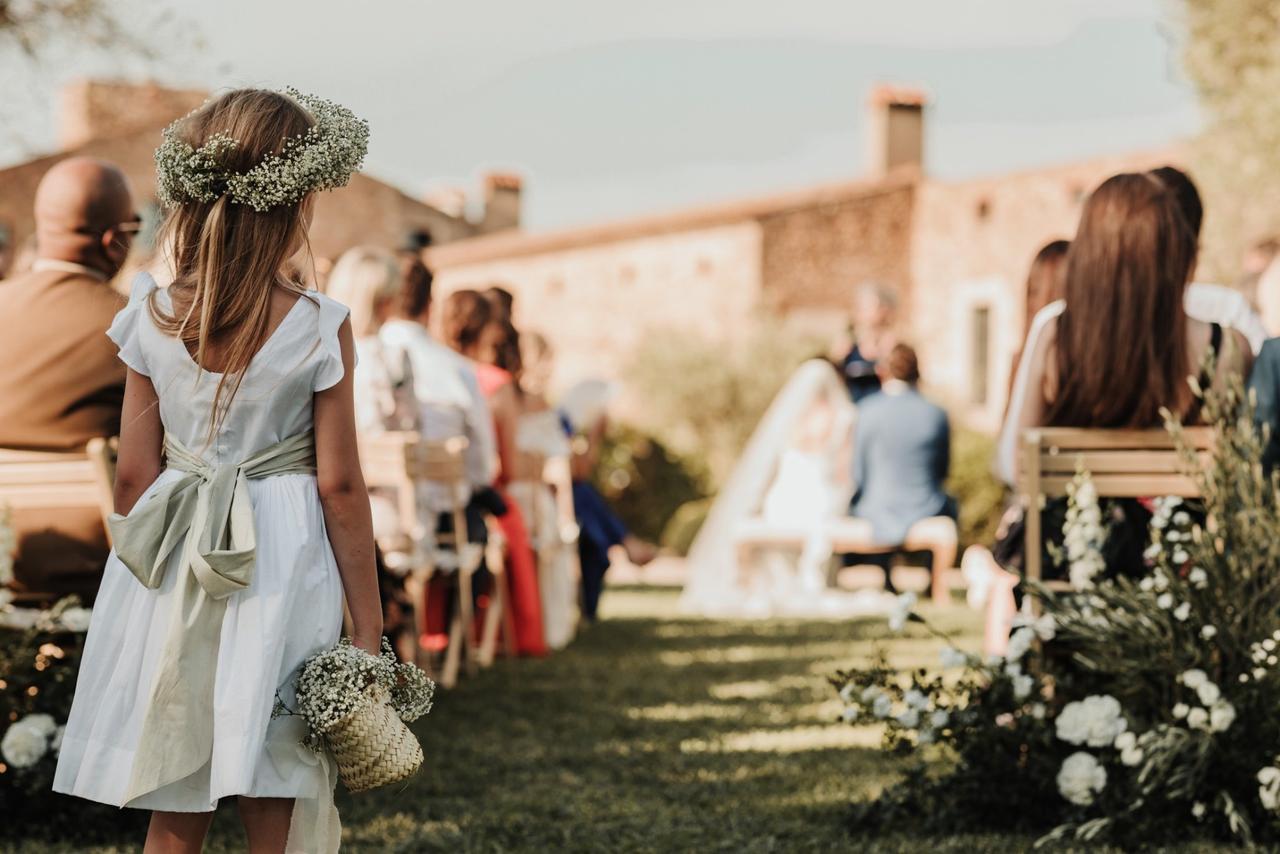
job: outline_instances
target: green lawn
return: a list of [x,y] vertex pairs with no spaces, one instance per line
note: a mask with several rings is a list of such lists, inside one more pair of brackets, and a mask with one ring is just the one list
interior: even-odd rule
[[[428,758],[424,770],[404,787],[339,799],[349,852],[625,851],[630,852],[715,851],[752,852],[833,851],[940,852],[1027,851],[1032,839],[988,837],[853,839],[842,828],[847,803],[871,796],[892,777],[892,764],[878,752],[878,732],[835,723],[841,709],[824,678],[836,669],[865,659],[887,632],[880,618],[844,623],[785,621],[751,623],[698,621],[675,616],[675,591],[635,588],[607,594],[605,620],[580,636],[570,649],[542,661],[505,661],[438,698],[434,712],[417,726]],[[911,636],[892,643],[893,660],[905,666],[937,662],[938,642]],[[937,622],[972,647],[977,639],[977,615],[958,607],[938,615]],[[209,851],[235,851],[243,849],[233,811],[225,808],[216,821]],[[139,850],[135,847],[86,849],[29,843],[7,848],[18,851]]]

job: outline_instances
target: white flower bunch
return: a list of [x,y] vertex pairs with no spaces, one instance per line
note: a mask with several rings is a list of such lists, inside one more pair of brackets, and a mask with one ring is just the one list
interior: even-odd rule
[[279,153],[268,155],[246,172],[236,173],[225,165],[229,155],[237,149],[239,142],[226,133],[212,133],[198,149],[181,139],[179,134],[186,116],[165,129],[161,146],[155,152],[158,198],[170,208],[190,201],[211,202],[226,194],[234,203],[247,205],[259,212],[298,203],[310,193],[345,186],[362,165],[368,147],[369,124],[336,103],[288,88],[284,92],[309,112],[315,122],[304,134],[286,140]]
[[31,767],[41,760],[51,748],[56,751],[61,743],[62,730],[51,715],[40,713],[26,715],[11,725],[0,740],[0,751],[6,762],[15,768],[20,769]]
[[1094,577],[1106,568],[1101,548],[1107,536],[1102,524],[1102,513],[1096,489],[1088,472],[1080,470],[1067,488],[1069,502],[1063,529],[1070,584],[1074,589],[1083,590],[1092,586]]
[[914,613],[914,609],[918,601],[915,593],[909,592],[898,596],[888,619],[890,631],[901,632]]
[[1107,782],[1107,772],[1094,756],[1086,752],[1077,752],[1070,755],[1063,763],[1057,776],[1056,780],[1059,791],[1069,802],[1081,806],[1089,806],[1094,802],[1096,795],[1105,789]]
[[1055,723],[1057,738],[1072,745],[1086,745],[1097,748],[1112,746],[1118,736],[1128,728],[1120,702],[1110,695],[1091,695],[1082,700],[1068,703],[1059,714]]
[[1214,732],[1225,732],[1234,723],[1236,716],[1236,708],[1223,697],[1220,687],[1210,680],[1205,672],[1199,669],[1190,669],[1180,675],[1179,680],[1184,686],[1194,692],[1200,705],[1194,707],[1182,702],[1176,704],[1172,710],[1174,717],[1185,721],[1188,728]]
[[[373,655],[353,645],[349,638],[344,638],[331,649],[314,655],[304,663],[296,683],[297,713],[303,717],[308,727],[307,745],[318,749],[326,732],[361,706],[366,700],[366,689],[377,682],[389,691],[392,707],[403,721],[410,723],[431,710],[435,683],[412,663],[398,663],[388,641],[383,638],[381,655]],[[278,700],[277,713],[290,711]]]
[[1273,766],[1263,767],[1256,776],[1259,783],[1259,798],[1264,808],[1273,812],[1280,809],[1280,768]]

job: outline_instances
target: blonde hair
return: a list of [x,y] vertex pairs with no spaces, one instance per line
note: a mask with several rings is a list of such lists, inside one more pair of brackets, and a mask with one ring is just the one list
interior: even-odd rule
[[400,276],[399,262],[394,254],[387,250],[371,246],[357,246],[344,253],[336,263],[328,279],[326,293],[349,308],[353,335],[358,338],[374,335],[378,330],[377,311],[379,307],[394,299],[399,292]]
[[[170,248],[175,277],[171,286],[172,314],[160,308],[153,293],[148,309],[159,330],[180,339],[203,369],[216,341],[224,357],[210,419],[209,440],[216,434],[250,363],[268,335],[272,294],[276,287],[301,295],[306,289],[282,275],[286,262],[307,241],[305,213],[312,197],[261,212],[234,202],[225,192],[210,201],[187,200],[171,208],[162,227],[165,241]],[[282,149],[286,141],[306,132],[314,123],[313,117],[291,97],[267,90],[234,90],[211,101],[182,121],[176,131],[181,140],[198,149],[212,136],[220,134],[235,140],[237,144],[220,152],[221,165],[232,172],[243,173]]]

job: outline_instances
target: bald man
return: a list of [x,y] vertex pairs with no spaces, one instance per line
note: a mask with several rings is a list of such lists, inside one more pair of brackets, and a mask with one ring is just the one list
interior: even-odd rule
[[[105,332],[125,300],[109,285],[124,263],[139,224],[128,182],[117,166],[80,156],[61,161],[44,175],[35,198],[36,258],[30,271],[0,283],[0,448],[61,451],[80,450],[91,438],[118,435],[125,370]],[[19,543],[14,588],[21,599],[75,592],[90,597],[95,593],[108,549],[99,512],[87,507],[83,512],[18,511],[14,513]]]

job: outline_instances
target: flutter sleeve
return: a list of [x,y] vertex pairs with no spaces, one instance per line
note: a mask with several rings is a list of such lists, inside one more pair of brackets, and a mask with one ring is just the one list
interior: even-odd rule
[[120,358],[130,369],[145,376],[151,376],[140,334],[140,326],[146,323],[147,302],[151,293],[157,289],[157,283],[151,275],[142,271],[134,278],[128,304],[117,313],[106,333],[118,348]]
[[339,330],[349,314],[349,309],[340,302],[321,294],[312,294],[319,301],[319,363],[314,374],[313,391],[318,392],[331,388],[343,379],[345,373],[339,337]]

